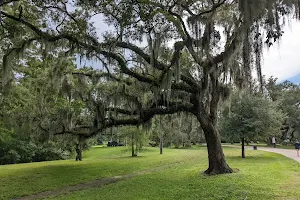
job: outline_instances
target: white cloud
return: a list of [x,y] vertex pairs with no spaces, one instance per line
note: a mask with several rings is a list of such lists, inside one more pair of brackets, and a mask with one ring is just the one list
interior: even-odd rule
[[278,78],[280,82],[281,81],[294,76],[300,73],[300,41],[298,38],[300,35],[300,21],[291,21],[291,26],[287,25],[284,29],[284,33],[282,37],[281,41],[279,45],[276,44],[269,49],[264,51],[264,58],[262,72],[267,77],[273,76]]

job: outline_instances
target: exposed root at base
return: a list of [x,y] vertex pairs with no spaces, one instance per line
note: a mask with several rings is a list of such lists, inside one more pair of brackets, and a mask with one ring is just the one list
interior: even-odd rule
[[229,166],[228,168],[220,169],[213,168],[213,169],[208,168],[205,172],[204,170],[204,174],[209,175],[213,175],[224,174],[233,173],[237,172],[236,169],[231,169]]

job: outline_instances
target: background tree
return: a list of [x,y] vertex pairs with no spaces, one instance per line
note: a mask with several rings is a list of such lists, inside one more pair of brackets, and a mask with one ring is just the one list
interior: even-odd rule
[[121,127],[119,130],[119,132],[120,136],[128,138],[128,142],[131,149],[132,154],[132,158],[133,157],[137,156],[139,151],[141,151],[144,146],[147,145],[147,144],[149,140],[149,136],[147,133],[147,131],[142,129],[143,128],[135,127]]
[[201,128],[197,122],[197,120],[194,116],[187,113],[179,113],[177,114],[170,115],[159,117],[154,117],[152,120],[152,125],[150,131],[151,135],[150,139],[153,146],[158,146],[160,141],[160,137],[163,136],[163,147],[176,147],[174,148],[184,147],[188,148],[192,146],[190,145],[200,143],[205,141],[201,141],[201,137],[204,137],[201,132]]
[[300,138],[300,126],[299,122],[300,118],[299,119],[300,113],[300,106],[299,108],[300,103],[299,98],[300,100],[300,86],[292,83],[288,81],[278,84],[276,83],[277,79],[271,77],[268,81],[266,85],[267,90],[271,98],[285,114],[286,116],[281,128],[282,132],[281,141],[293,141],[296,139]]
[[[53,72],[51,67],[47,66],[39,60],[34,58],[28,59],[28,62],[19,65],[18,78],[10,83],[10,90],[4,90],[0,92],[0,107],[1,111],[0,118],[1,127],[0,134],[2,136],[1,145],[0,163],[4,164],[25,162],[40,161],[70,158],[76,149],[73,149],[76,138],[72,135],[63,135],[55,137],[51,134],[57,131],[56,128],[60,127],[73,117],[74,119],[81,112],[83,104],[77,101],[70,101],[62,92],[60,88],[64,80],[52,80]],[[52,127],[52,131],[44,129],[46,127]]]
[[284,116],[274,103],[260,95],[253,95],[245,93],[246,92],[241,93],[235,92],[232,96],[229,105],[225,107],[224,111],[222,113],[220,123],[220,127],[222,135],[228,141],[242,141],[242,157],[245,158],[245,141],[264,141],[270,136],[275,136],[280,135],[280,129]]

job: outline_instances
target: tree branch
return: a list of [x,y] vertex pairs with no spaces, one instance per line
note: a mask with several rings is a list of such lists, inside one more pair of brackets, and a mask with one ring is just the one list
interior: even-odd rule
[[74,75],[83,75],[91,78],[94,77],[98,78],[105,77],[110,78],[112,80],[117,81],[121,83],[124,83],[128,85],[132,85],[133,83],[131,81],[122,79],[119,78],[110,73],[103,72],[99,73],[85,72],[76,71],[71,73]]
[[102,127],[95,130],[91,132],[87,135],[87,137],[91,137],[103,131],[108,128],[112,127],[121,126],[133,126],[145,123],[147,122],[156,115],[175,114],[173,113],[182,112],[190,112],[194,111],[193,106],[180,104],[182,105],[175,105],[171,107],[165,107],[151,108],[143,111],[143,116],[139,117],[141,118],[122,119],[114,120],[116,119],[111,119],[102,126]]
[[0,0],[0,7],[13,2],[20,1],[18,0]]
[[213,1],[213,5],[212,8],[208,10],[202,11],[198,14],[194,15],[196,14],[193,14],[190,10],[190,13],[188,10],[190,9],[187,7],[182,7],[189,12],[189,14],[192,14],[190,18],[191,21],[195,20],[196,19],[197,19],[203,15],[210,13],[214,11],[225,3],[228,0],[221,0],[223,1],[218,1],[218,3],[214,3]]
[[[132,77],[133,77],[142,82],[148,83],[157,87],[159,87],[159,83],[155,80],[151,78],[143,76],[129,69],[126,65],[126,63],[123,58],[119,55],[115,53],[110,52],[99,49],[102,46],[96,40],[92,40],[93,44],[89,44],[82,42],[70,35],[66,34],[54,35],[54,36],[42,31],[33,25],[26,21],[22,19],[17,18],[2,11],[1,12],[3,15],[13,20],[20,22],[28,27],[38,35],[42,38],[49,42],[54,42],[62,39],[66,39],[73,43],[85,48],[87,50],[92,50],[107,57],[113,58],[115,60],[119,63],[120,69],[122,72]],[[128,43],[122,42],[117,42],[118,46],[130,49],[142,57],[148,62],[150,63],[150,56],[143,52],[141,49],[134,45]],[[195,92],[195,89],[182,84],[175,84],[171,88],[178,89],[183,89],[188,92]],[[155,65],[157,69],[162,70],[167,66],[157,61]],[[189,84],[192,82],[186,82]],[[96,46],[98,44],[101,46]],[[183,80],[188,80],[187,78]]]
[[136,111],[125,110],[125,109],[113,107],[109,107],[105,108],[105,111],[114,111],[120,114],[129,115],[138,115],[138,112]]
[[[100,45],[106,47],[109,45],[116,45],[118,47],[125,48],[130,50],[137,54],[141,57],[148,63],[152,62],[151,61],[151,57],[140,48],[137,46],[127,42],[119,41],[111,41],[113,42],[108,42]],[[160,62],[156,59],[154,59],[154,68],[155,68],[159,70],[163,70],[168,67],[164,64]]]

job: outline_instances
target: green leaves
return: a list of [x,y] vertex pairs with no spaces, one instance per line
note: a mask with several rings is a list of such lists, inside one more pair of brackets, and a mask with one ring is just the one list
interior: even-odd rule
[[278,109],[274,103],[267,99],[261,96],[245,94],[240,94],[234,93],[231,100],[230,105],[230,111],[229,106],[225,108],[225,111],[223,111],[220,121],[220,127],[222,136],[230,141],[233,140],[238,141],[242,137],[249,141],[250,140],[264,140],[267,136],[276,135],[280,135],[280,129],[282,121],[284,116],[282,112]]

